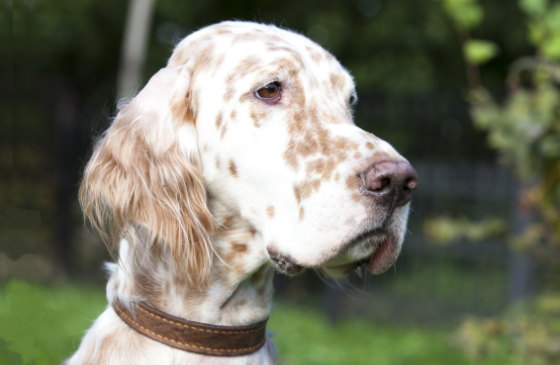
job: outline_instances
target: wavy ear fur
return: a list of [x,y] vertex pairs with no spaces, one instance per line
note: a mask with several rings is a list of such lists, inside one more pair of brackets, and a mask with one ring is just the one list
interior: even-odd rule
[[[119,113],[110,127],[95,144],[93,154],[86,167],[80,190],[80,201],[84,214],[101,234],[109,248],[118,248],[119,238],[126,238],[132,245],[136,254],[158,255],[180,273],[184,273],[191,284],[198,288],[204,287],[208,282],[212,251],[211,234],[213,219],[206,205],[206,192],[201,175],[194,123],[189,106],[189,89],[191,73],[184,66],[166,67],[155,74],[143,90]],[[178,138],[181,133],[181,146]],[[184,141],[192,141],[185,145]]]

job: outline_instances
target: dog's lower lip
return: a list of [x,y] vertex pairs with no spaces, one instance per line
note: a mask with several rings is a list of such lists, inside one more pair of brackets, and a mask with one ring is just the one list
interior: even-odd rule
[[304,267],[300,265],[294,263],[290,261],[280,259],[275,257],[271,257],[271,259],[275,264],[278,269],[283,272],[290,275],[295,275],[303,271]]
[[[326,266],[326,269],[350,272],[359,267],[363,265],[366,265],[370,271],[375,272],[377,268],[377,264],[385,255],[385,254],[390,248],[393,242],[391,235],[387,235],[383,242],[376,247],[368,256],[361,260],[343,264],[339,265]],[[375,231],[372,231],[360,236],[360,241],[377,236],[379,233]]]
[[393,237],[390,235],[388,235],[386,240],[382,244],[378,246],[370,256],[360,262],[361,264],[365,264],[370,272],[377,273],[379,270],[379,264],[384,258],[387,253],[391,251],[391,247],[393,244]]

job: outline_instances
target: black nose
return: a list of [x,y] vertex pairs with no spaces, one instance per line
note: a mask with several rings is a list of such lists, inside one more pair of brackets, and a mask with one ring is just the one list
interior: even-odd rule
[[418,176],[414,168],[407,161],[383,161],[374,164],[366,171],[363,180],[364,187],[374,196],[376,201],[388,210],[407,204],[411,199],[413,190],[417,188],[419,181]]

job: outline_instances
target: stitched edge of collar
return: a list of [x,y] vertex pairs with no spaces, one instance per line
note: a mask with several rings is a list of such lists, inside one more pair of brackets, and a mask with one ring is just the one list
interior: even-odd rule
[[172,347],[186,351],[200,354],[216,356],[241,356],[250,354],[259,350],[266,343],[266,324],[268,319],[253,325],[245,326],[218,326],[185,320],[162,312],[142,302],[133,303],[130,309],[115,300],[112,306],[117,315],[134,330],[154,340]]

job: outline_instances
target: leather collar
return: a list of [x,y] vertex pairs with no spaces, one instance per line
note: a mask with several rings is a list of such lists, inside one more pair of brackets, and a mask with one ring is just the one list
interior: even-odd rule
[[220,326],[188,321],[162,312],[142,302],[135,302],[129,308],[118,302],[113,302],[112,306],[121,319],[131,327],[140,333],[154,340],[175,348],[194,353],[217,356],[240,356],[254,353],[264,345],[266,338],[266,320],[256,324],[247,326]]

